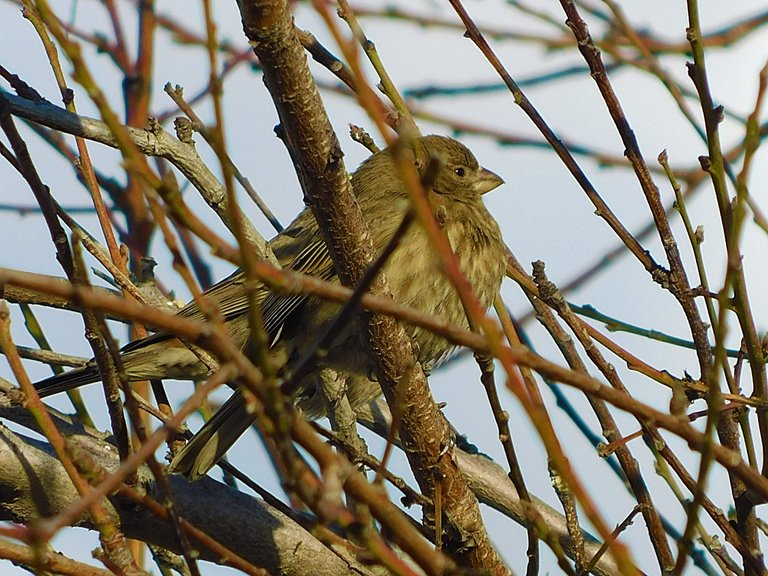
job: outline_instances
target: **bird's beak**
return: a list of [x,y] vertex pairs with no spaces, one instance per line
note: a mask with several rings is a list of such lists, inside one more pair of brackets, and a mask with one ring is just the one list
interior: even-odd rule
[[503,184],[504,184],[504,180],[496,174],[488,169],[482,168],[476,181],[472,185],[473,190],[481,195],[493,190]]

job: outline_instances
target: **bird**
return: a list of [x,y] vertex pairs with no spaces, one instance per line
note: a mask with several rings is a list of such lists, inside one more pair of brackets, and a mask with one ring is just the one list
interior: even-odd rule
[[[463,272],[484,309],[490,307],[499,290],[505,271],[506,249],[499,226],[483,203],[483,195],[504,183],[503,178],[481,166],[471,151],[457,140],[436,134],[411,139],[407,152],[422,177],[436,165],[438,170],[428,176],[428,197]],[[381,267],[396,302],[464,328],[469,328],[463,304],[450,281],[443,275],[425,230],[416,222],[408,227],[397,248]],[[303,358],[303,351],[315,343],[339,311],[339,305],[311,296],[279,294],[262,285],[256,293],[267,334],[271,340],[270,357],[286,373]],[[338,332],[326,350],[296,384],[295,406],[308,418],[323,417],[326,408],[316,388],[319,372],[329,367],[346,377],[346,394],[353,409],[361,407],[382,394],[353,321]],[[351,176],[351,185],[357,202],[367,222],[375,252],[380,253],[392,238],[409,208],[409,195],[399,175],[392,147],[371,154]],[[170,469],[194,480],[206,474],[255,420],[246,409],[242,394],[237,390],[171,460]],[[200,380],[208,376],[208,368],[173,334],[162,331],[129,343],[120,352],[127,381],[158,379]],[[312,211],[306,208],[268,243],[282,267],[333,282],[340,282]],[[249,298],[244,287],[245,275],[238,270],[203,293],[220,310],[230,339],[248,356],[254,359],[254,344],[251,338],[248,317]],[[416,359],[428,370],[456,350],[452,343],[422,327],[404,326],[413,341]],[[96,364],[92,360],[86,365],[35,383],[41,398],[101,379]],[[179,310],[178,316],[201,321],[207,319],[194,300]]]

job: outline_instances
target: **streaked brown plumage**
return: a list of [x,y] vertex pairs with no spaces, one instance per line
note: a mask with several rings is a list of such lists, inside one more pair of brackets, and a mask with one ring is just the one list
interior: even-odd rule
[[[504,273],[505,249],[498,225],[483,204],[481,196],[504,182],[495,174],[481,167],[470,151],[456,140],[439,136],[425,136],[412,142],[413,158],[418,167],[426,166],[430,157],[441,157],[441,166],[430,191],[432,204],[443,214],[444,227],[460,266],[484,306],[489,307],[498,291]],[[440,271],[423,229],[414,223],[383,268],[396,301],[466,328],[465,312],[453,288]],[[313,298],[279,296],[265,287],[259,296],[267,332],[276,340],[272,349],[277,362],[290,369],[334,317],[339,306]],[[387,149],[371,156],[352,175],[352,187],[368,223],[375,250],[381,251],[399,226],[408,204],[408,196],[397,174],[391,153]],[[346,376],[348,397],[353,407],[361,406],[381,394],[378,384],[370,379],[369,361],[353,325],[339,332],[326,354],[299,383],[298,408],[312,418],[325,412],[318,394],[314,394],[316,377],[323,368],[333,368]],[[170,466],[194,479],[206,473],[252,422],[237,391],[179,453]],[[160,333],[125,346],[122,359],[129,380],[160,379],[204,379],[207,369],[186,347],[169,334]],[[339,281],[312,213],[307,208],[269,244],[282,266],[332,281]],[[220,307],[233,341],[249,353],[250,336],[246,314],[248,305],[241,273],[237,272],[208,290],[205,294]],[[417,360],[428,367],[452,351],[450,344],[441,337],[419,328],[405,327],[416,343]],[[44,396],[100,379],[94,364],[40,382],[36,386]],[[205,319],[193,301],[178,313],[188,318]]]

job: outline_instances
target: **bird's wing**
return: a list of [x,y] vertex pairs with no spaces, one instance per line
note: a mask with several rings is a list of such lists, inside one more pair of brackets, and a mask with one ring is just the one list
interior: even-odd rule
[[[218,307],[225,320],[242,313],[247,309],[248,299],[244,287],[245,278],[241,270],[236,270],[235,272],[223,280],[217,283],[204,292],[202,296]],[[203,321],[207,318],[198,306],[196,301],[192,300],[183,307],[177,314],[182,317],[194,320]]]
[[[237,270],[233,274],[214,285],[204,292],[203,296],[218,306],[225,320],[237,315],[247,309],[247,297],[243,287],[244,277],[241,271]],[[159,331],[144,338],[127,343],[121,350],[123,354],[142,349],[174,337],[173,335],[165,331]],[[206,317],[195,300],[191,300],[182,309],[177,312],[178,316],[196,321],[205,321]]]
[[[301,294],[291,295],[280,295],[263,286],[256,298],[261,302],[262,313],[265,329],[272,345],[278,337],[287,318],[300,307],[307,297]],[[244,285],[245,275],[238,270],[206,291],[202,294],[218,307],[225,320],[239,316],[247,312],[249,301]],[[297,272],[325,280],[329,280],[336,275],[326,245],[318,234],[315,239],[307,244],[286,267]],[[146,338],[129,343],[122,349],[123,353],[128,352],[171,338],[171,334],[161,331]],[[191,320],[204,321],[206,318],[193,299],[176,314]]]
[[[270,344],[274,344],[282,331],[282,327],[291,314],[295,312],[306,300],[307,296],[299,294],[293,295],[283,295],[273,292],[269,292],[261,304],[262,314],[266,331],[270,338]],[[309,243],[294,259],[289,266],[291,270],[324,280],[330,280],[336,275],[327,247],[322,239],[318,238],[314,241]]]

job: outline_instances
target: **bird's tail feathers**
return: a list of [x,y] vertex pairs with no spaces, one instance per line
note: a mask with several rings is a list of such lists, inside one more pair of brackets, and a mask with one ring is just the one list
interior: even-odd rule
[[187,443],[176,455],[169,466],[169,471],[181,473],[191,480],[195,480],[206,474],[224,455],[254,421],[254,415],[246,411],[246,406],[241,393],[237,390],[227,401],[204,425]]
[[61,374],[55,375],[35,383],[34,385],[39,395],[44,398],[45,397],[70,390],[100,380],[100,376],[97,366],[90,364],[86,365]]

